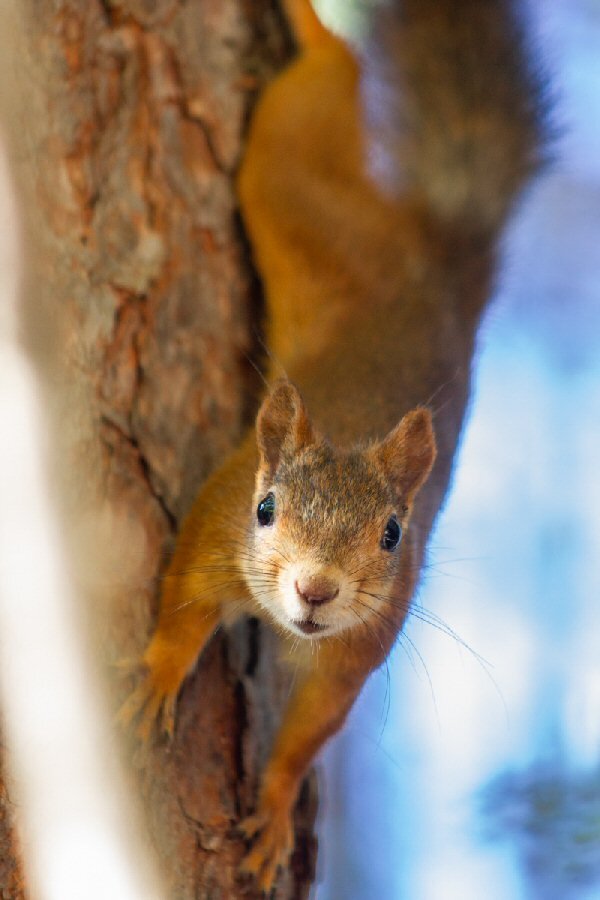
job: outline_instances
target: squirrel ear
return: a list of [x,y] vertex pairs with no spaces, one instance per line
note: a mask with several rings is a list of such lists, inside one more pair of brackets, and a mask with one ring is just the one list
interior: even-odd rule
[[410,503],[429,475],[436,456],[436,447],[431,415],[427,409],[419,407],[406,414],[395,428],[378,444],[370,452],[371,458],[381,467],[399,495]]
[[282,456],[290,456],[306,446],[315,442],[315,434],[299,390],[290,382],[283,379],[274,383],[269,393],[264,400],[258,414],[256,424],[257,443],[261,459],[261,467],[272,477],[279,465]]

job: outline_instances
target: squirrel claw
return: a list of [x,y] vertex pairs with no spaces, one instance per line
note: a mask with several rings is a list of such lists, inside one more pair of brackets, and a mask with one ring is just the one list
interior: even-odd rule
[[[144,678],[134,689],[121,706],[116,717],[116,721],[123,729],[128,730],[134,719],[139,718],[135,732],[140,741],[145,744],[148,742],[154,729],[158,726],[157,731],[165,733],[170,739],[174,734],[175,711],[177,692],[168,692],[158,686],[152,678],[151,673],[147,672]],[[141,664],[137,662],[138,670]]]
[[116,660],[109,665],[121,676],[124,677],[132,676],[138,673],[144,662],[138,658],[132,657],[123,657]]
[[175,711],[176,707],[177,693],[172,693],[164,696],[163,701],[162,709],[160,717],[160,730],[166,735],[169,740],[174,736],[175,721]]
[[246,839],[250,840],[254,838],[259,831],[263,828],[266,823],[267,819],[266,815],[251,815],[242,820],[238,825],[237,829]]
[[152,688],[147,679],[145,679],[139,684],[138,684],[121,705],[116,716],[116,722],[126,730],[130,727],[132,722],[146,707],[152,695]]
[[274,887],[278,869],[286,865],[293,846],[293,833],[291,823],[288,815],[271,816],[264,813],[248,817],[240,823],[239,830],[249,839],[255,838],[255,844],[241,863],[240,870],[242,874],[252,876],[261,890],[268,895]]

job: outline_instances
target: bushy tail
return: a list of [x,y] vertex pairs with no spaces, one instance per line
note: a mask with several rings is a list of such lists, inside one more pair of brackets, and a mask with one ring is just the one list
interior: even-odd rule
[[540,164],[546,142],[547,102],[543,82],[532,60],[515,2],[508,0],[389,0],[389,6],[373,17],[373,32],[367,46],[367,61],[365,114],[382,152],[373,156],[384,181],[395,170],[400,172],[402,189],[423,197],[430,213],[441,223],[482,237],[494,235],[502,224],[518,190]]

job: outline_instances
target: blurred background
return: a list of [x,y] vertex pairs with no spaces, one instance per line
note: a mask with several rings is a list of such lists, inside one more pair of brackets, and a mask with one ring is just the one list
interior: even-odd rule
[[[373,676],[352,714],[345,733],[328,748],[323,760],[320,875],[316,900],[521,900],[589,900],[600,897],[600,482],[598,471],[600,440],[600,3],[596,0],[540,0],[530,9],[556,93],[556,121],[561,131],[552,168],[526,195],[507,235],[499,289],[481,330],[471,413],[456,468],[453,488],[435,531],[416,603],[440,619],[438,628],[412,617],[386,668]],[[360,33],[361,9],[345,1],[319,0],[323,17],[347,33]]]
[[[481,330],[471,412],[448,501],[434,534],[414,613],[388,665],[370,680],[344,731],[323,756],[318,900],[600,900],[600,630],[596,601],[600,593],[600,484],[597,472],[600,418],[600,0],[530,0],[532,18],[556,92],[556,121],[561,130],[552,167],[526,194],[506,236],[499,289]],[[115,631],[107,641],[144,634],[152,577],[177,515],[165,516],[148,470],[170,491],[166,508],[180,514],[180,502],[192,489],[176,473],[189,470],[198,481],[235,435],[241,417],[234,363],[245,340],[233,327],[251,291],[236,267],[238,232],[229,175],[218,169],[202,141],[195,147],[192,173],[172,136],[171,68],[156,57],[155,95],[139,76],[138,61],[156,45],[141,28],[127,31],[127,47],[90,17],[83,28],[74,13],[46,35],[51,3],[32,34],[27,55],[15,54],[27,75],[23,171],[36,174],[40,217],[47,216],[48,255],[42,255],[40,303],[31,307],[42,331],[49,316],[42,306],[86,324],[68,358],[77,374],[65,429],[75,448],[103,447],[101,464],[86,462],[106,478],[109,516],[85,536],[108,533],[137,559],[114,589],[101,566],[89,578],[107,583],[94,612]],[[188,81],[209,85],[199,115],[216,129],[211,144],[234,155],[246,112],[229,57],[212,72],[210,47],[234,47],[241,39],[223,4],[202,4],[193,28],[191,3],[177,33],[200,43],[172,40],[182,59],[206,62]],[[202,857],[194,821],[219,822],[214,832],[232,855],[220,871],[236,877],[226,802],[215,788],[215,805],[193,768],[164,753],[154,764],[153,823],[166,819],[161,798],[184,797],[174,828],[187,855],[185,896],[197,896],[201,866],[214,845]],[[47,827],[49,869],[57,870],[56,838],[64,835],[62,861],[73,892],[57,891],[57,898],[92,896],[70,877],[90,862],[73,836],[57,827],[56,808],[72,813],[61,783],[49,768],[48,735],[66,735],[36,711],[35,723],[44,733],[42,743],[24,731],[26,745],[41,750],[40,781],[55,795],[52,828]],[[224,679],[218,645],[211,656],[216,692],[207,721],[185,733],[196,759],[218,759],[210,747],[227,745],[222,715],[247,663],[229,661],[234,676]],[[98,55],[107,104],[115,78],[130,86],[123,113],[96,118],[78,98],[91,96],[76,52],[81,42]],[[318,0],[326,18],[350,34],[360,34],[367,0]],[[75,738],[67,732],[68,754],[57,744],[63,771],[86,816],[93,810],[71,764]],[[154,159],[152,202],[128,177],[133,163]],[[112,757],[79,715],[68,722],[103,763]],[[175,234],[191,267],[165,271],[162,248]],[[97,782],[108,798],[107,833],[120,852],[127,845],[116,827],[104,770]],[[119,530],[123,507],[144,523],[148,546],[138,547],[137,531]],[[40,654],[28,670],[54,699],[62,697],[53,678],[40,677]],[[95,210],[94,229],[107,243],[89,251],[86,217],[90,204]],[[0,845],[0,894],[11,896],[6,858]],[[149,106],[148,120],[165,127],[159,137],[130,111]],[[155,232],[156,197],[168,228],[163,236]],[[224,132],[219,118],[225,81],[230,86]],[[38,632],[63,663],[59,642],[48,641],[37,610]],[[75,82],[64,92],[64,59],[72,63]],[[220,783],[231,788],[229,760],[223,754]],[[96,897],[117,896],[95,875]],[[120,599],[125,593],[139,598],[124,617]],[[78,146],[90,123],[98,145]],[[200,218],[181,213],[179,189]],[[197,223],[201,223],[203,265],[197,265]],[[216,222],[225,222],[214,248],[209,239]],[[0,815],[12,807],[0,784]],[[153,316],[162,323],[160,333],[144,330]],[[21,595],[15,619],[28,626]],[[140,435],[149,470],[138,465]],[[25,574],[42,578],[43,567],[27,565]],[[148,900],[153,889],[143,882],[136,895]],[[112,877],[109,866],[92,861],[92,869]],[[30,551],[32,528],[23,523],[24,543]],[[140,388],[129,367],[145,369]],[[211,401],[205,410],[196,398],[205,390]],[[184,347],[171,369],[171,346]],[[181,172],[176,192],[169,185],[172,172]],[[207,348],[218,379],[202,360]],[[97,387],[99,366],[106,381],[103,394]],[[14,721],[25,720],[15,699]],[[200,409],[198,420],[187,419],[189,409]],[[181,445],[188,461],[170,450]],[[12,275],[3,262],[0,281]],[[197,432],[207,453],[197,453]],[[13,506],[27,510],[20,494]],[[54,4],[57,17],[69,5]],[[0,224],[4,238],[14,227]]]

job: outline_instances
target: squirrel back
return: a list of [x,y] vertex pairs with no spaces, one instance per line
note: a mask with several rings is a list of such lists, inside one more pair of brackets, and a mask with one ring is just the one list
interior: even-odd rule
[[382,437],[408,409],[422,403],[451,381],[454,394],[440,420],[440,478],[446,481],[469,387],[470,358],[478,317],[491,291],[498,236],[521,186],[538,164],[544,128],[544,93],[529,63],[525,40],[514,3],[485,0],[393,0],[388,7],[373,12],[373,32],[362,57],[320,24],[308,0],[286,0],[300,47],[296,60],[265,90],[254,116],[238,184],[241,203],[267,299],[267,343],[277,364],[299,385],[319,428],[342,445]]

